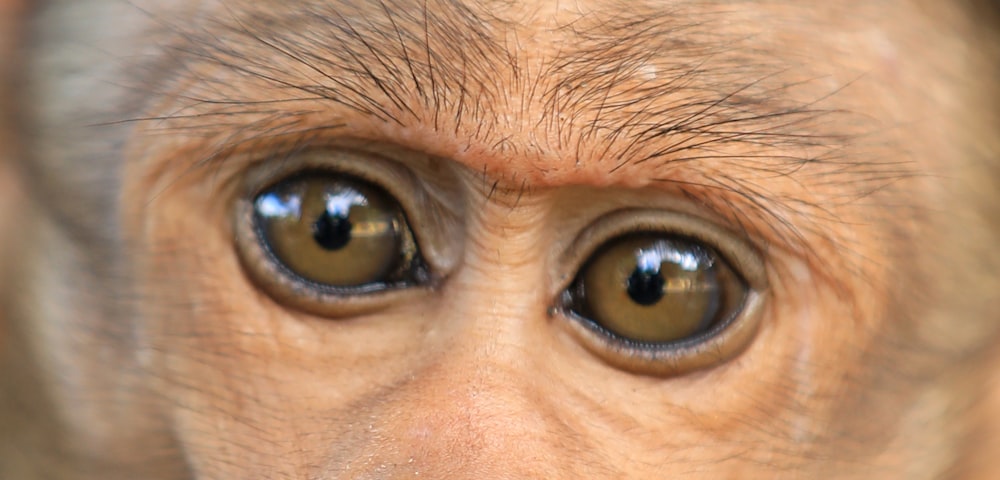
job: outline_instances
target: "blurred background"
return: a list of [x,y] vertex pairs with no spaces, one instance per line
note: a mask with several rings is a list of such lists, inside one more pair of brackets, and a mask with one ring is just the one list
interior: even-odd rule
[[[18,63],[14,57],[15,50],[15,41],[18,37],[17,30],[18,25],[15,19],[19,18],[19,14],[26,3],[24,0],[0,0],[0,226],[8,225],[9,216],[18,211],[16,207],[19,197],[18,183],[14,181],[12,169],[13,164],[11,160],[15,153],[15,144],[12,132],[16,127],[13,123],[12,106],[15,101],[13,79]],[[5,244],[15,232],[0,231],[0,254],[6,251]],[[0,285],[8,280],[5,275],[0,274]],[[0,255],[0,272],[3,272],[3,257]],[[0,332],[2,332],[3,319],[0,317]]]

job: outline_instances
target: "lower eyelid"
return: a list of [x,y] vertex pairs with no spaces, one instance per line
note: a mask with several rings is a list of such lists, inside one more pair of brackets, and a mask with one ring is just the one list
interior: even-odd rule
[[663,346],[630,341],[613,335],[591,322],[563,309],[553,310],[564,321],[556,322],[594,356],[613,367],[635,374],[657,377],[670,377],[717,366],[734,358],[750,347],[759,330],[763,319],[765,298],[762,292],[751,291],[747,296],[740,314],[697,337]]

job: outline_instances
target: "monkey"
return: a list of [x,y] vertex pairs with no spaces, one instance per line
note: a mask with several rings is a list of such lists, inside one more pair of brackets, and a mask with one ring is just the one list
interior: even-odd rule
[[990,1],[546,0],[40,0],[0,3],[4,10],[0,137],[5,197],[0,233],[0,479],[493,479],[993,479],[1000,472],[1000,90],[1000,7]]

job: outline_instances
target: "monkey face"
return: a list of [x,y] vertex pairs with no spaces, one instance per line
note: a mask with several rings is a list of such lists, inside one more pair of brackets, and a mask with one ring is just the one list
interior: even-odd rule
[[[990,394],[1000,283],[998,188],[995,37],[958,6],[853,2],[609,2],[337,1],[109,2],[53,3],[30,20],[21,108],[25,133],[19,164],[28,193],[8,278],[0,400],[0,476],[14,478],[972,478],[988,470],[995,441]],[[993,42],[974,52],[976,34]]]

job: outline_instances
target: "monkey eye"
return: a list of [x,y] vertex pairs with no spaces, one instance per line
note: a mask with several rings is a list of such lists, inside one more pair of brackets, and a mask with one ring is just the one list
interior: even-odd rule
[[333,293],[350,294],[367,293],[419,284],[426,276],[426,270],[407,220],[399,203],[382,188],[353,176],[328,172],[314,171],[297,174],[262,191],[252,200],[252,214],[258,241],[280,267],[311,286]]
[[710,247],[692,239],[667,234],[641,233],[627,235],[607,242],[588,260],[567,292],[566,307],[577,317],[602,333],[622,341],[650,346],[666,345],[696,338],[724,324],[740,312],[748,291],[746,284],[726,261]]
[[739,235],[701,217],[678,212],[624,209],[602,217],[580,235],[563,260],[570,265],[582,265],[574,273],[567,270],[564,276],[567,282],[554,311],[567,320],[560,323],[588,350],[612,366],[637,374],[660,376],[675,375],[713,366],[733,357],[749,346],[760,325],[768,281],[765,265],[758,251]]

